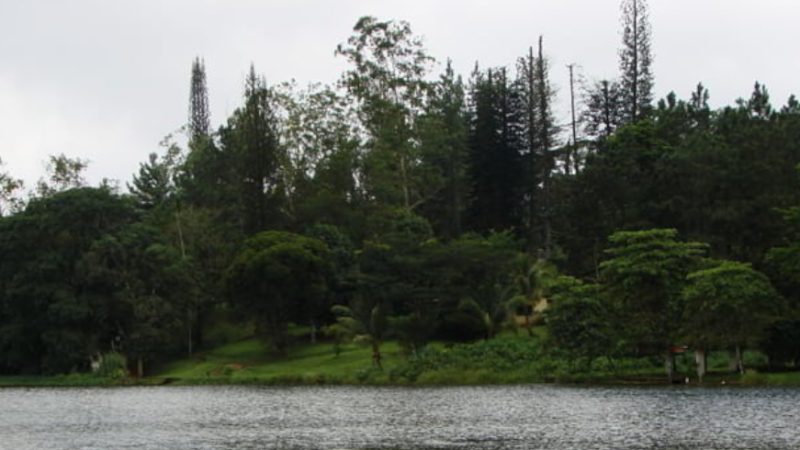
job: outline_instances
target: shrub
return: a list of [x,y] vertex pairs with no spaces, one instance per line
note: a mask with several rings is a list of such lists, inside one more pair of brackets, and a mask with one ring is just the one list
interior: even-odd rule
[[110,352],[102,355],[102,358],[99,367],[96,372],[98,376],[115,379],[123,378],[127,376],[127,360],[125,356],[117,352]]

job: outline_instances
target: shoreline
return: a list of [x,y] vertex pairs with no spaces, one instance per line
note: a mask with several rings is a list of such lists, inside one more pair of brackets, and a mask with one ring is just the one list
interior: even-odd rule
[[766,373],[755,373],[756,379],[750,374],[732,376],[712,375],[708,381],[670,384],[665,381],[649,377],[594,378],[586,380],[531,379],[514,381],[485,379],[479,382],[419,382],[376,380],[362,382],[314,376],[301,377],[289,376],[242,378],[219,377],[199,378],[149,377],[139,380],[128,378],[118,380],[81,375],[39,376],[0,376],[0,389],[9,388],[102,388],[149,387],[224,386],[238,386],[293,387],[316,386],[379,387],[477,387],[523,385],[561,386],[568,387],[626,387],[723,388],[731,387],[740,388],[800,388],[800,373],[790,372],[794,376],[791,380],[779,379],[770,379],[770,375],[781,375],[787,372]]

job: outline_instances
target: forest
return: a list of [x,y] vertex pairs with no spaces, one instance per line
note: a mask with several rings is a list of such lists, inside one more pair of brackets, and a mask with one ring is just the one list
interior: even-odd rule
[[256,336],[281,358],[291,354],[300,328],[304,339],[331,343],[336,351],[355,342],[369,349],[374,370],[382,370],[385,343],[397,343],[412,369],[430,360],[429,344],[488,343],[508,333],[541,341],[548,358],[561,358],[574,372],[639,357],[657,359],[672,380],[676,354],[690,351],[702,379],[710,352],[729,352],[733,371],[743,372],[745,350],[762,352],[771,370],[800,370],[800,102],[793,96],[777,107],[759,82],[735,104],[712,110],[707,86],[655,100],[647,2],[623,0],[618,78],[568,86],[570,119],[563,124],[554,116],[555,92],[543,37],[502,68],[476,65],[470,74],[456,75],[448,59],[438,65],[406,22],[362,17],[334,52],[349,65],[335,85],[268,84],[252,65],[246,77],[240,106],[216,130],[211,128],[205,62],[199,57],[191,62],[186,142],[169,135],[123,186],[109,179],[93,187],[83,179],[87,161],[61,154],[50,156],[47,173],[31,188],[4,169],[0,177],[0,375],[40,375],[90,372],[97,361],[121,360],[125,370],[140,377],[167,361],[196,354],[244,335]]

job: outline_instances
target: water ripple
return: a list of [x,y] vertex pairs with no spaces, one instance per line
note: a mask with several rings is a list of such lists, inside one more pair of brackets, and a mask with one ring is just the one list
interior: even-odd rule
[[800,391],[787,389],[685,388],[581,388],[545,386],[517,386],[509,387],[392,388],[338,387],[193,387],[93,389],[0,389],[0,449],[108,450],[113,449],[161,450],[332,449],[459,449],[714,450],[765,449],[775,450],[800,448],[798,403]]

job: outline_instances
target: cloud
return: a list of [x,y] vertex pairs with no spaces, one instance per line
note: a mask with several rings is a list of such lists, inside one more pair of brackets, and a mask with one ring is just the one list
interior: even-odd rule
[[101,118],[78,107],[72,107],[64,98],[53,92],[28,90],[0,78],[0,123],[3,129],[3,137],[0,141],[0,154],[9,172],[14,176],[23,179],[30,188],[43,175],[45,163],[49,155],[64,153],[71,157],[79,157],[90,161],[90,180],[96,182],[104,177],[115,178],[127,178],[133,167],[133,161],[125,156],[138,142],[133,133],[137,128],[124,118]]
[[[60,152],[92,160],[87,177],[95,182],[106,176],[126,181],[164,136],[180,127],[186,121],[190,62],[198,54],[206,59],[212,123],[219,126],[240,103],[245,72],[252,61],[271,84],[294,78],[301,84],[313,81],[335,82],[346,63],[332,54],[337,44],[347,39],[357,18],[363,15],[408,20],[416,34],[423,35],[429,52],[442,62],[450,56],[456,70],[467,77],[477,59],[483,67],[510,65],[544,34],[546,52],[551,59],[551,78],[560,93],[562,120],[566,120],[568,81],[567,63],[578,63],[587,79],[616,76],[619,40],[619,0],[424,0],[388,1],[362,0],[143,0],[132,2],[97,0],[51,1],[37,0],[0,0],[0,157],[8,162],[8,169],[31,182],[42,174],[41,162],[48,154]],[[757,4],[724,0],[650,0],[656,93],[659,97],[674,89],[683,98],[702,80],[710,90],[712,105],[719,106],[749,95],[754,80],[766,82],[776,104],[782,103],[795,88],[800,65],[794,46],[800,39],[800,28],[793,23],[800,9],[794,0],[762,0]]]

